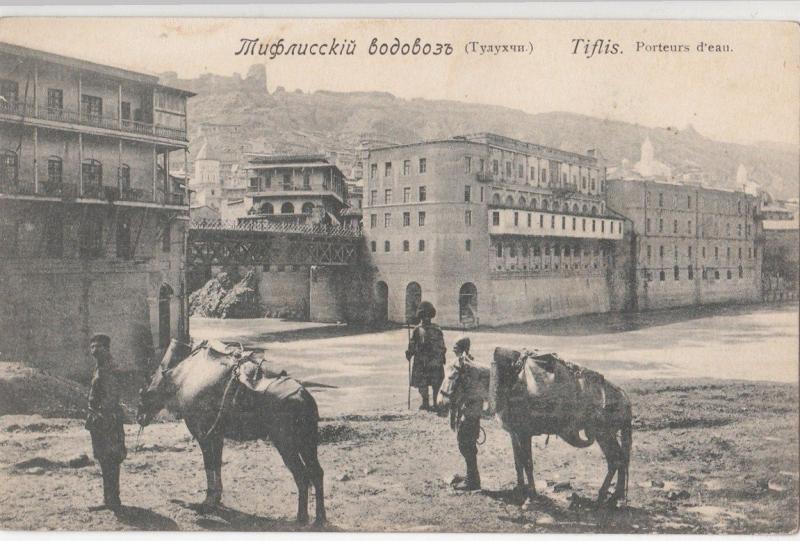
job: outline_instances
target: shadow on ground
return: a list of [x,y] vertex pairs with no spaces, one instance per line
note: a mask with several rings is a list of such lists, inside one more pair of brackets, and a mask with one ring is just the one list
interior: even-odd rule
[[302,525],[293,520],[278,518],[272,518],[251,514],[222,505],[209,509],[198,503],[191,503],[180,500],[174,499],[171,502],[189,510],[193,511],[199,515],[196,521],[197,525],[207,530],[216,531],[262,532],[275,531],[339,531],[334,526],[327,524],[319,527],[313,524]]
[[137,530],[152,531],[175,531],[179,530],[178,524],[171,519],[148,509],[131,506],[123,506],[114,512],[117,519],[122,523],[132,527]]

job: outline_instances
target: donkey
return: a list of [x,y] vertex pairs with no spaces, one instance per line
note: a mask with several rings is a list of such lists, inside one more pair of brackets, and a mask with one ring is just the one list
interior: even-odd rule
[[316,524],[325,522],[323,471],[318,461],[318,409],[314,398],[303,386],[281,374],[267,373],[258,388],[249,385],[245,374],[262,373],[260,366],[246,357],[235,355],[224,348],[199,347],[192,351],[188,345],[173,340],[146,388],[141,389],[136,421],[144,428],[164,406],[181,416],[190,432],[201,447],[207,479],[206,497],[201,505],[206,511],[221,504],[222,490],[221,469],[224,436],[241,440],[270,439],[293,476],[298,492],[297,522],[304,524],[308,522],[308,486],[313,483],[316,502]]
[[[511,438],[517,477],[517,490],[524,498],[537,495],[534,483],[531,436],[555,434],[574,447],[582,448],[589,447],[596,441],[604,454],[609,469],[599,491],[598,504],[614,505],[627,495],[628,472],[632,445],[632,413],[630,401],[623,390],[607,381],[599,374],[562,361],[554,355],[539,356],[496,347],[491,368],[489,399],[490,411],[496,414]],[[608,498],[608,492],[613,476],[617,474],[617,483],[613,494]],[[580,436],[581,430],[587,435],[585,439]],[[524,474],[529,482],[526,488]]]

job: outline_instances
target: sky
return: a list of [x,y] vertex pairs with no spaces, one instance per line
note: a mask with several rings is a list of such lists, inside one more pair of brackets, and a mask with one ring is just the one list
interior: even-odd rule
[[[154,19],[129,17],[112,19],[70,18],[0,18],[0,41],[155,74],[173,70],[186,79],[208,72],[221,75],[244,74],[253,63],[266,64],[270,89],[283,85],[287,90],[386,91],[403,98],[445,99],[505,106],[531,113],[565,111],[656,127],[693,128],[712,139],[746,144],[766,140],[800,145],[800,25],[786,22],[441,20],[227,19]],[[280,56],[236,55],[243,37],[265,43],[326,43],[356,40],[356,51],[353,56]],[[404,42],[452,43],[454,53],[449,56],[385,56],[368,54],[372,39],[390,43],[396,37]],[[525,52],[488,54],[467,50],[474,42],[484,45],[525,45]],[[602,40],[601,52],[616,43],[620,53],[587,55],[582,46]],[[728,52],[697,52],[700,42],[727,46]],[[689,51],[665,52],[665,46],[684,47]]]

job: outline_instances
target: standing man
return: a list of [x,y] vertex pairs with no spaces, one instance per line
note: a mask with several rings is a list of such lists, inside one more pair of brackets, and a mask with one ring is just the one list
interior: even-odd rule
[[[436,316],[436,309],[429,301],[424,301],[419,304],[416,315],[420,323],[415,328],[410,338],[405,358],[410,362],[413,357],[410,385],[418,389],[422,399],[420,410],[432,411],[436,409],[438,393],[444,378],[444,366],[446,350],[442,332],[439,327],[430,321]],[[432,404],[429,403],[428,386],[433,388]]]
[[[466,477],[463,485],[455,488],[462,490],[480,490],[481,485],[477,459],[477,442],[480,431],[480,422],[483,409],[483,394],[480,389],[480,381],[469,381],[462,383],[467,387],[459,394],[464,397],[460,404],[454,404],[450,406],[456,408],[455,415],[455,428],[457,432],[458,448],[465,460],[466,466]],[[473,358],[469,352],[471,343],[469,337],[462,337],[454,344],[453,351],[457,358],[456,363],[458,367],[465,363],[473,363]]]
[[95,334],[90,340],[90,353],[96,362],[88,397],[89,411],[85,426],[90,432],[94,457],[98,460],[102,471],[104,496],[104,507],[113,510],[121,508],[119,490],[120,465],[126,457],[125,438],[123,424],[124,415],[119,402],[118,376],[111,357],[109,335]]

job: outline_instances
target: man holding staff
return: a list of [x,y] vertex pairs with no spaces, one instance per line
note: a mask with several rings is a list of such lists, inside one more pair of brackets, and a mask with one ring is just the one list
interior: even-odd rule
[[[413,357],[413,364],[411,368],[410,385],[417,388],[422,399],[420,410],[431,411],[436,411],[438,393],[444,378],[444,366],[446,349],[441,329],[430,321],[436,316],[436,309],[429,301],[424,301],[419,304],[416,315],[419,322],[411,334],[406,354],[406,358],[410,363]],[[432,387],[432,402],[429,402],[428,387]]]

